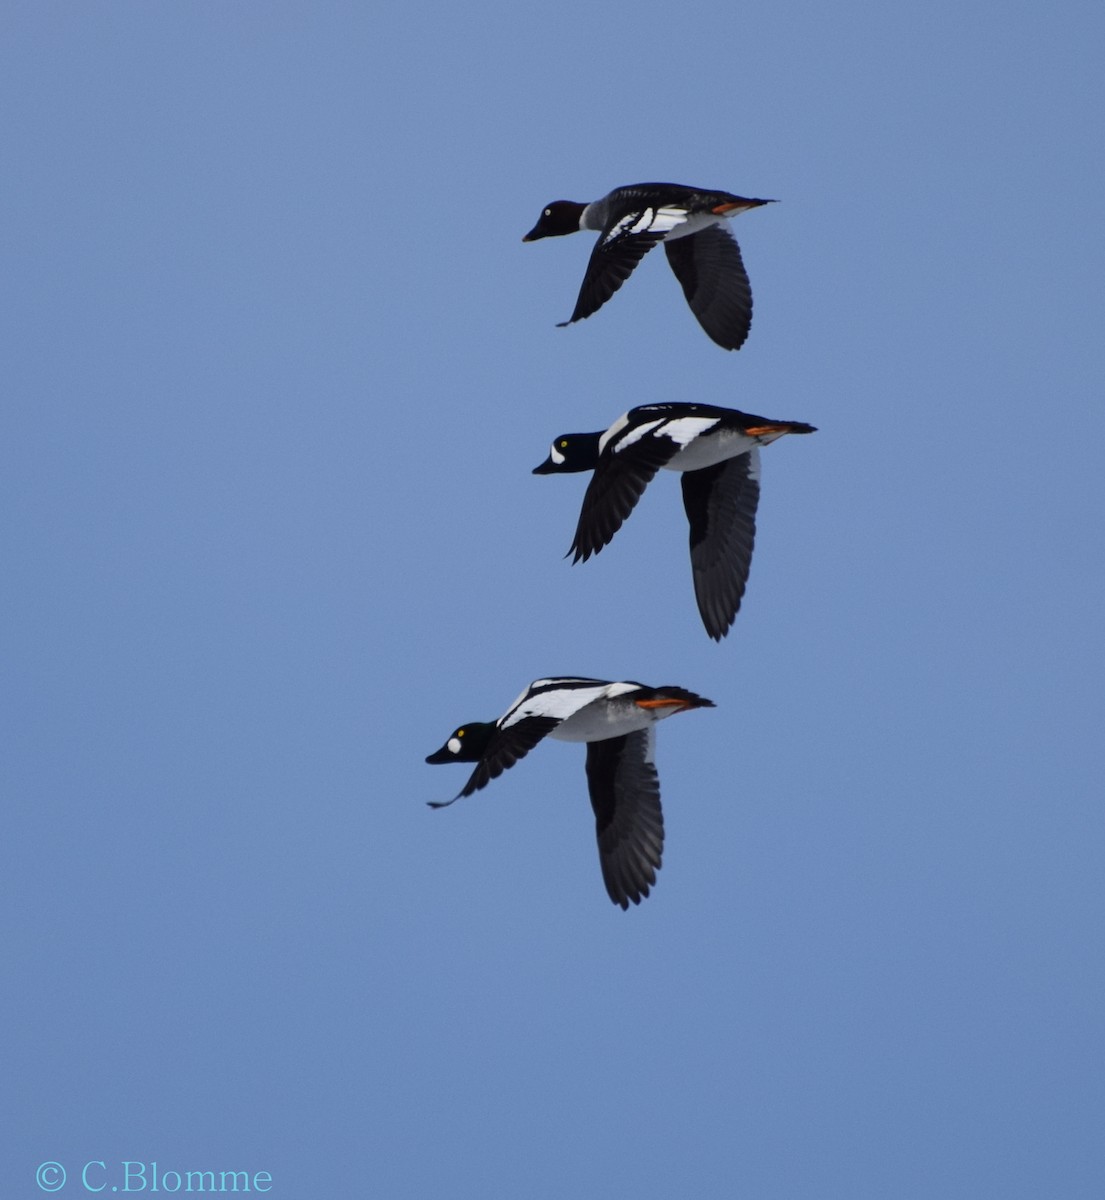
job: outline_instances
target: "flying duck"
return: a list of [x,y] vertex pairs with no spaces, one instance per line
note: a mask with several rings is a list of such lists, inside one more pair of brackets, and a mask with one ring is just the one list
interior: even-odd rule
[[714,707],[713,702],[676,685],[654,688],[632,681],[613,682],[582,677],[543,678],[531,683],[496,722],[469,722],[456,728],[440,749],[425,759],[430,764],[457,762],[477,764],[466,785],[452,800],[429,803],[432,808],[443,808],[478,791],[528,753],[544,737],[587,744],[586,771],[591,802],[595,816],[600,865],[606,889],[612,901],[624,910],[648,896],[661,864],[664,834],[658,777],[654,763],[655,723],[677,713],[697,708]]
[[813,433],[816,427],[800,422],[772,420],[709,404],[670,402],[633,407],[604,431],[561,435],[552,442],[548,458],[533,471],[537,474],[594,471],[584,496],[574,540],[569,550],[574,562],[585,561],[608,544],[632,510],[660,467],[681,472],[683,499],[690,526],[690,550],[695,596],[707,633],[717,641],[726,635],[738,611],[746,587],[755,538],[755,520],[760,494],[760,447],[786,434]]
[[647,251],[663,241],[669,263],[682,287],[689,306],[709,338],[727,350],[739,350],[748,336],[752,314],[752,294],[739,247],[724,223],[726,219],[773,201],[667,183],[644,183],[616,188],[601,199],[588,203],[560,200],[548,204],[524,242],[586,230],[599,232],[572,315],[564,326],[593,315],[622,285]]

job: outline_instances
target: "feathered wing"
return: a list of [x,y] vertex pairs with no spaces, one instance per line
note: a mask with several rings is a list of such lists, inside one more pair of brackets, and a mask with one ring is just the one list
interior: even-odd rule
[[648,484],[659,470],[683,448],[679,443],[663,435],[645,434],[628,445],[615,441],[603,453],[585,492],[573,542],[569,551],[573,556],[573,562],[584,561],[607,545],[633,510]]
[[611,900],[625,909],[647,897],[661,865],[664,833],[658,776],[654,763],[654,729],[650,727],[619,737],[588,743],[586,767],[590,797],[595,815],[600,864],[605,885]]
[[717,641],[726,635],[738,611],[748,578],[755,539],[755,519],[760,495],[758,447],[711,467],[682,473],[682,485],[684,504],[690,525],[690,551],[694,588],[699,611],[708,634]]
[[670,266],[680,283],[689,306],[707,335],[725,349],[738,350],[748,337],[752,316],[752,297],[750,285],[738,244],[726,226],[715,224],[695,234],[665,242],[665,249]]
[[[590,316],[606,303],[628,278],[644,255],[663,239],[670,226],[667,222],[658,225],[650,215],[653,210],[642,210],[623,217],[601,234],[592,251],[573,313],[568,321],[561,323],[562,327]],[[649,227],[637,228],[652,220]]]
[[522,758],[547,735],[561,723],[562,718],[550,716],[531,716],[519,720],[505,729],[498,727],[492,737],[483,756],[464,787],[456,798],[466,797],[483,788]]

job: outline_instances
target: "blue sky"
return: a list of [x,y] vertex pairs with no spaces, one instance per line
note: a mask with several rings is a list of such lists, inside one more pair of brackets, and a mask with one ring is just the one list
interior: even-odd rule
[[[1105,1189],[1102,954],[1102,287],[1100,6],[779,4],[714,13],[676,29],[669,5],[540,6],[9,4],[1,64],[5,410],[2,463],[4,1013],[2,1196],[33,1197],[38,1164],[61,1162],[74,1195],[83,1163],[157,1162],[162,1170],[269,1171],[273,1196],[502,1197],[1099,1197]],[[574,569],[565,560],[585,479],[531,476],[555,433],[601,428],[635,403],[696,398],[820,428],[766,448],[757,551],[743,612],[720,647],[697,624],[677,481],[659,478],[609,550]],[[580,747],[548,743],[480,795],[435,813],[467,775],[423,762],[460,721],[495,718],[532,678],[572,673],[685,685],[717,702],[658,730],[668,848],[654,895],[627,914],[608,903],[599,876]],[[780,199],[735,221],[757,303],[748,345],[726,355],[697,329],[662,259],[650,259],[599,315],[565,330],[592,239],[520,243],[545,203],[654,178]]]

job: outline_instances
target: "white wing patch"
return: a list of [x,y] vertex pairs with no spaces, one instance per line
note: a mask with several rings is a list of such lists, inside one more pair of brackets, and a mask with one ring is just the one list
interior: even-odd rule
[[719,424],[719,418],[695,417],[682,417],[668,420],[662,433],[681,447],[687,446],[697,438],[708,432]]
[[[538,691],[536,695],[530,693],[542,685],[557,681],[539,680],[526,689],[499,722],[500,728],[506,729],[514,724],[531,717],[550,717],[563,721],[602,695],[608,686],[604,683],[596,683],[590,686],[563,687],[548,691]],[[571,680],[559,681],[571,685]]]
[[600,438],[599,443],[599,453],[601,454],[605,449],[610,440],[616,437],[629,423],[629,413],[626,412],[616,420]]
[[737,215],[733,212],[719,215],[707,212],[690,215],[685,213],[685,219],[668,237],[673,240],[693,235],[713,225],[721,225],[725,218]]
[[663,436],[676,444],[681,450],[718,425],[720,419],[711,417],[694,417],[670,418],[663,416],[642,423],[624,434],[629,422],[627,413],[612,425],[600,439],[599,444],[600,455],[612,442],[615,454],[620,453],[648,435]]
[[628,214],[612,226],[605,240],[610,241],[622,236],[635,236],[650,232],[666,235],[688,221],[688,214],[685,210],[673,207],[650,207]]
[[[620,453],[637,442],[663,424],[663,418],[644,423],[626,432],[617,441],[614,447],[614,453]],[[600,453],[605,449],[605,445],[612,431],[608,431],[600,441]]]
[[685,209],[674,207],[661,207],[655,211],[655,217],[651,228],[655,231],[662,231],[666,233],[677,228],[687,222],[688,214]]

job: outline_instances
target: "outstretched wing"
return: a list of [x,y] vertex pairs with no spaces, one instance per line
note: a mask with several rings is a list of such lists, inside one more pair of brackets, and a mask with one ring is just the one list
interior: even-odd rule
[[608,544],[632,511],[652,478],[683,446],[668,437],[656,434],[654,429],[663,423],[658,421],[630,443],[612,443],[601,455],[585,493],[574,539],[569,551],[573,556],[573,562],[584,561]]
[[656,871],[661,865],[664,835],[658,776],[654,763],[654,729],[650,727],[619,737],[588,743],[586,767],[590,797],[595,815],[600,864],[605,885],[611,900],[626,910],[630,902],[640,903],[656,880]]
[[549,716],[531,716],[517,721],[506,728],[498,728],[493,735],[483,756],[464,787],[455,799],[466,797],[481,789],[521,759],[546,736],[561,723],[562,718]]
[[686,212],[681,209],[649,206],[626,214],[603,230],[592,252],[572,316],[561,327],[590,316],[609,300],[630,275],[644,255],[673,229],[686,220]]
[[585,494],[572,546],[573,562],[585,560],[608,544],[632,511],[646,487],[656,473],[696,439],[716,426],[722,410],[701,406],[691,413],[686,405],[673,413],[671,404],[639,406],[623,416],[601,437],[599,458]]
[[717,641],[726,635],[739,609],[749,573],[755,538],[755,519],[760,493],[760,464],[758,447],[711,467],[683,473],[681,478],[684,504],[690,524],[690,551],[694,588],[699,611],[708,634]]
[[738,244],[725,224],[714,224],[695,234],[665,241],[665,249],[670,266],[680,283],[690,308],[708,336],[725,349],[738,350],[748,337],[752,316],[752,293]]

